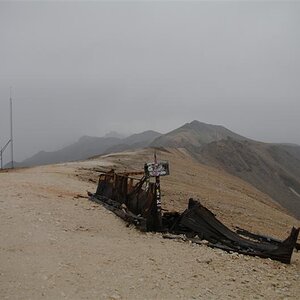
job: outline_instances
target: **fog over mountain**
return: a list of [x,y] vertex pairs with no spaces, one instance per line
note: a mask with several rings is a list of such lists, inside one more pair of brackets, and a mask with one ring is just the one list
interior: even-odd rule
[[[249,1],[142,2],[9,2],[1,1],[0,9],[0,146],[9,138],[9,87],[13,86],[14,117],[15,159],[20,161],[42,150],[53,151],[71,144],[84,135],[100,137],[113,130],[125,136],[151,129],[162,133],[166,133],[194,119],[208,123],[222,125],[236,133],[252,139],[273,142],[300,143],[299,126],[300,96],[300,2],[294,1],[271,2]],[[9,150],[5,155],[5,162],[9,161]]]

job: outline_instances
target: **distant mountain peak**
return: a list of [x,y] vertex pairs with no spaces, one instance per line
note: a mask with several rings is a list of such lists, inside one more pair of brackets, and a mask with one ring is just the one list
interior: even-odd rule
[[206,125],[212,125],[204,122],[202,122],[198,120],[194,120],[188,123],[185,124],[197,125],[201,124]]
[[192,122],[184,124],[184,125],[166,134],[161,136],[154,140],[151,146],[174,147],[186,148],[195,147],[199,147],[206,144],[216,141],[229,138],[228,137],[238,140],[247,140],[247,138],[239,135],[220,125],[214,125],[201,122],[197,120],[193,120]]
[[103,136],[106,138],[117,138],[122,139],[126,137],[126,135],[124,134],[119,133],[115,131],[111,131],[107,133]]
[[190,122],[183,125],[182,127],[186,126],[187,127],[208,127],[221,128],[225,128],[225,127],[221,125],[213,124],[202,122],[198,120],[194,120]]

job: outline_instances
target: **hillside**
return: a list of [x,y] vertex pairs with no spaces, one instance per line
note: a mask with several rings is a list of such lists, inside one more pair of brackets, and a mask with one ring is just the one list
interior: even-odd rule
[[[160,234],[142,233],[131,227],[126,227],[124,222],[101,206],[94,203],[85,198],[87,190],[96,191],[96,184],[89,179],[97,179],[99,169],[108,170],[113,167],[117,170],[142,170],[144,161],[153,161],[153,149],[107,155],[86,161],[4,171],[0,171],[0,237],[1,241],[0,254],[0,293],[3,299],[158,299],[231,299],[235,297],[243,299],[253,298],[262,299],[297,299],[300,292],[299,280],[300,264],[300,253],[293,253],[292,265],[284,265],[279,262],[236,254],[189,243],[163,239]],[[243,181],[223,171],[201,164],[193,159],[184,149],[166,149],[157,153],[158,158],[170,161],[171,175],[162,179],[163,208],[181,210],[185,208],[189,197],[201,198],[201,202],[215,213],[217,217],[233,229],[236,225],[252,231],[284,239],[292,226],[299,226],[300,222],[286,214],[267,196]]]
[[222,169],[231,174],[248,182],[261,191],[269,195],[292,214],[300,220],[300,161],[295,155],[296,146],[293,146],[292,151],[288,151],[290,148],[285,145],[275,144],[270,144],[247,141],[237,141],[233,139],[219,141],[210,143],[198,149],[197,157],[202,163]]
[[299,161],[300,159],[300,147],[299,145],[289,144],[281,144],[280,147],[285,150],[293,156],[297,158]]
[[[93,156],[108,153],[140,148],[146,147],[156,138],[161,134],[154,131],[146,131],[141,133],[132,135],[128,137],[124,138],[112,137],[108,136],[104,137],[97,137],[83,136],[76,142],[59,150],[51,152],[41,151],[20,163],[16,163],[16,167],[23,167],[49,164],[74,161],[86,159]],[[113,136],[118,136],[115,132]]]
[[29,158],[18,164],[19,167],[26,166],[31,166],[49,164],[79,160],[85,159],[89,157],[97,154],[102,153],[108,148],[118,144],[121,140],[118,138],[108,137],[104,138],[93,137],[87,136],[83,136],[76,142],[62,149],[55,151],[51,152],[41,151]]
[[126,138],[122,139],[121,143],[106,149],[105,153],[110,153],[119,152],[127,150],[132,150],[140,148],[145,148],[149,146],[154,140],[160,136],[161,136],[161,134],[155,131],[150,130],[138,134],[134,134]]
[[201,162],[214,167],[220,168],[233,175],[244,180],[270,196],[297,218],[300,218],[300,146],[289,144],[272,144],[257,142],[241,136],[221,126],[206,124],[198,121],[194,121],[157,138],[150,144],[153,146],[181,148],[187,149],[192,156]]
[[233,138],[237,140],[247,140],[247,138],[239,135],[229,130],[222,126],[203,123],[195,120],[190,123],[187,123],[180,127],[174,130],[155,139],[151,144],[151,146],[169,147],[176,148],[187,148],[199,147],[203,145],[211,142],[220,140],[225,139],[229,137]]
[[95,137],[83,137],[77,142],[60,150],[52,152],[40,152],[16,166],[29,166],[71,161],[81,160],[107,153],[112,153],[131,150],[148,147],[164,147],[185,149],[197,160],[207,165],[219,168],[251,184],[261,191],[267,194],[295,216],[300,217],[300,146],[291,144],[269,144],[250,140],[231,131],[222,126],[208,124],[197,121],[193,121],[163,135],[154,131],[147,131],[124,138],[110,137],[99,138]]

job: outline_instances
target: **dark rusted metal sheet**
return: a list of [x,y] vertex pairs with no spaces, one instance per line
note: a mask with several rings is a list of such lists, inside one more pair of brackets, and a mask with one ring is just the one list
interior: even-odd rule
[[[141,218],[146,220],[141,229],[149,231],[158,231],[160,228],[160,219],[157,207],[156,196],[155,183],[150,182],[147,177],[143,177],[139,180],[135,179],[136,183],[134,184],[128,173],[116,174],[113,170],[107,173],[99,175],[100,176],[96,193],[92,195],[92,199],[109,204],[109,200],[114,201],[114,212],[119,215],[124,213],[124,207],[126,207],[126,214],[130,214],[136,218]],[[123,207],[121,208],[122,203]],[[125,219],[124,215],[123,219]]]
[[218,220],[213,213],[203,206],[197,201],[190,199],[189,202],[189,207],[181,216],[180,224],[188,228],[204,239],[210,242],[209,245],[213,247],[221,248],[228,251],[232,251],[244,254],[268,258],[280,261],[286,263],[290,263],[291,257],[296,244],[299,232],[299,228],[292,228],[290,235],[286,240],[282,241],[272,239],[269,241],[266,240],[262,241],[247,239],[244,237],[231,230]]

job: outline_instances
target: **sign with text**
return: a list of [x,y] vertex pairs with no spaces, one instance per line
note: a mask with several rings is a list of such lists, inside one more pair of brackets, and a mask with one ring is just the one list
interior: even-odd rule
[[152,177],[163,176],[169,175],[169,163],[166,161],[160,161],[162,162],[152,163],[146,163],[144,167],[146,176]]

